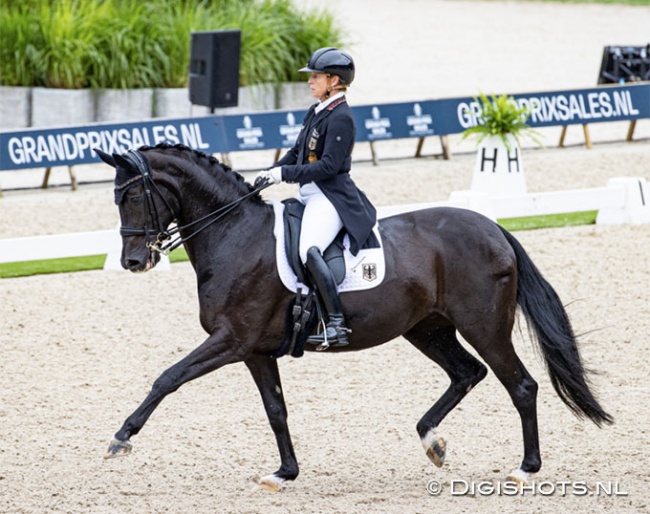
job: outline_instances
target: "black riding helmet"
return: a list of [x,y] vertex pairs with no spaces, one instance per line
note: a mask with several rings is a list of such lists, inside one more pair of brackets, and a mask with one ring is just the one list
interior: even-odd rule
[[332,47],[326,47],[317,50],[312,54],[306,66],[298,71],[303,72],[313,72],[333,74],[337,75],[341,78],[341,82],[346,85],[350,85],[354,79],[355,71],[355,66],[352,57],[347,53]]

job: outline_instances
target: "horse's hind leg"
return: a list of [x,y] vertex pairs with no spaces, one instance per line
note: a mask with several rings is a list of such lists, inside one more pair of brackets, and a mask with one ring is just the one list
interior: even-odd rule
[[513,346],[510,334],[505,335],[502,330],[496,330],[493,335],[484,325],[482,333],[460,332],[476,350],[506,389],[521,419],[524,448],[524,457],[520,468],[512,472],[508,478],[515,481],[525,483],[530,475],[539,471],[541,464],[539,445],[536,398],[538,388],[537,384],[518,357]]
[[420,324],[404,335],[415,347],[443,368],[450,378],[451,382],[447,390],[420,420],[417,425],[417,429],[426,452],[428,456],[437,467],[442,466],[445,456],[445,442],[441,435],[437,432],[437,428],[444,418],[487,373],[486,367],[462,347],[458,340],[453,326],[435,329],[425,324]]
[[254,355],[245,362],[254,379],[262,398],[269,421],[276,438],[281,460],[281,467],[274,473],[260,479],[257,489],[275,492],[279,491],[284,481],[296,479],[299,471],[287,424],[287,410],[283,395],[277,360],[265,355]]

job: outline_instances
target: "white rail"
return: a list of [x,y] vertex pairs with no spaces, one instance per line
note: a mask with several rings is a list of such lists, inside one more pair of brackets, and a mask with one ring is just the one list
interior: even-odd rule
[[[589,189],[536,193],[514,196],[493,196],[473,191],[454,191],[447,202],[426,203],[385,206],[379,208],[379,217],[383,218],[404,212],[439,206],[450,206],[470,209],[481,213],[493,219],[499,219],[598,210],[597,224],[650,223],[650,187],[644,178],[633,177],[611,178],[606,187]],[[121,241],[119,230],[110,230],[5,239],[0,239],[0,263],[17,262],[96,255],[107,255],[105,269],[119,269],[119,255],[121,251]],[[168,264],[166,257],[160,267],[164,269]]]

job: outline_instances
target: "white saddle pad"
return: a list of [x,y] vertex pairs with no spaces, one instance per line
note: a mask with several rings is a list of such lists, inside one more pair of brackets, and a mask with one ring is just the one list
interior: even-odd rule
[[[383,249],[377,223],[373,229],[381,248],[363,249],[355,256],[349,251],[349,237],[346,233],[343,240],[344,248],[344,255],[346,272],[344,280],[338,286],[339,292],[364,290],[373,288],[381,284],[385,276],[385,261]],[[274,233],[276,240],[276,259],[278,271],[284,286],[292,292],[296,292],[299,286],[306,291],[306,287],[299,282],[289,263],[286,253],[284,223],[283,218],[284,204],[278,201],[272,201],[275,216]]]

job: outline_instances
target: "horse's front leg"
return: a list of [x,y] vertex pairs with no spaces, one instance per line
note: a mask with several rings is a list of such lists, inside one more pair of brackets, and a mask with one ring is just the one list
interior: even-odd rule
[[245,362],[251,373],[260,392],[269,421],[276,438],[281,460],[281,467],[273,474],[262,477],[255,489],[275,492],[279,491],[286,480],[292,480],[296,478],[299,471],[287,423],[287,410],[282,390],[277,360],[266,355],[257,354],[250,357]]
[[167,395],[175,391],[183,384],[217,369],[227,364],[244,360],[241,347],[238,345],[230,344],[223,334],[216,333],[208,337],[206,341],[180,361],[164,371],[154,383],[150,392],[143,402],[126,420],[109,445],[105,458],[117,457],[130,453],[132,446],[130,437],[138,433],[156,408]]

